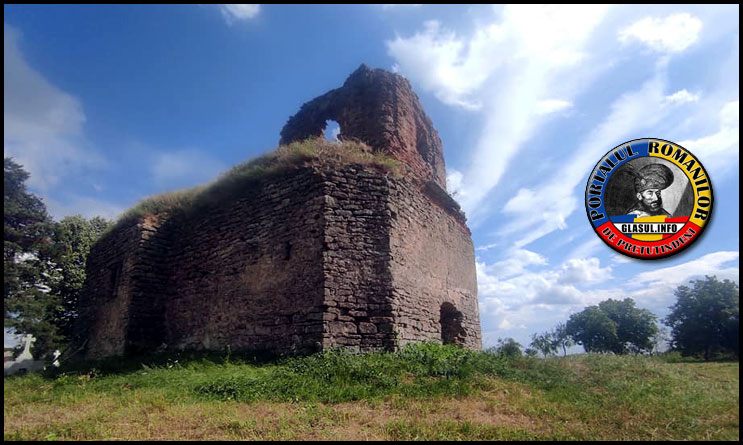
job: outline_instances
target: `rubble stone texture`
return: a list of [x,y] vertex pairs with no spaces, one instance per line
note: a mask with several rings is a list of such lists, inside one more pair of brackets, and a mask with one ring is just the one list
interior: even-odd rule
[[382,151],[405,163],[418,177],[432,180],[446,190],[446,174],[441,140],[408,82],[404,77],[378,69],[373,70],[363,65],[352,73],[341,88],[335,89],[304,104],[296,115],[292,116],[281,132],[280,145],[315,137],[322,137],[327,120],[335,120],[342,130],[338,136],[339,140],[354,140],[363,141],[377,151]]
[[283,129],[281,143],[322,136],[326,118],[339,121],[343,137],[358,139],[404,163],[408,168],[403,178],[357,164],[334,169],[316,166],[294,167],[265,179],[246,182],[238,199],[216,200],[195,212],[144,216],[108,234],[94,246],[89,256],[86,283],[80,299],[78,338],[84,358],[118,356],[165,348],[178,350],[263,351],[274,353],[305,353],[342,346],[355,351],[394,350],[410,342],[432,340],[481,349],[474,251],[470,233],[458,205],[444,190],[444,164],[440,140],[407,81],[398,75],[362,66],[341,87],[305,104]]

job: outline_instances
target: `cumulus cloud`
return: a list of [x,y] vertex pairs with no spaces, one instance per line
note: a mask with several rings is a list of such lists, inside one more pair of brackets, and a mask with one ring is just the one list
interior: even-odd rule
[[[678,265],[658,268],[641,273],[626,281],[615,281],[612,264],[602,267],[599,258],[569,258],[559,265],[550,268],[542,256],[533,252],[523,256],[521,267],[504,268],[502,260],[491,264],[477,262],[477,272],[481,319],[484,326],[494,326],[498,329],[490,332],[493,337],[515,336],[525,340],[529,334],[547,329],[559,322],[565,322],[571,314],[610,298],[617,299],[632,298],[639,307],[648,309],[661,318],[668,313],[668,309],[675,301],[674,291],[679,286],[706,275],[715,275],[720,279],[739,281],[739,251],[722,251],[711,253]],[[621,267],[625,262],[611,262],[616,267]]]
[[648,17],[640,20],[623,29],[619,33],[619,40],[624,43],[635,41],[639,41],[658,52],[671,53],[683,51],[697,41],[702,27],[702,21],[688,13],[671,14],[663,19]]
[[460,192],[461,194],[463,176],[461,172],[457,171],[458,170],[449,169],[447,173],[446,179],[446,183],[447,189],[452,195],[456,197]]
[[11,156],[30,173],[28,185],[43,192],[55,186],[65,179],[87,170],[100,168],[105,161],[96,151],[89,148],[83,129],[86,117],[79,99],[57,88],[28,64],[18,48],[20,34],[10,26],[4,24],[4,148],[6,156]]
[[681,90],[671,95],[665,97],[666,101],[670,103],[679,103],[698,102],[700,96],[697,94],[693,94],[684,89]]
[[248,20],[254,18],[260,11],[260,4],[220,4],[220,10],[224,18],[229,25],[237,21],[244,20]]
[[507,259],[488,264],[478,261],[476,265],[481,306],[485,313],[494,314],[493,310],[500,311],[514,310],[526,305],[541,304],[551,305],[582,304],[594,300],[592,295],[579,289],[579,287],[599,283],[612,277],[612,270],[610,266],[602,267],[598,258],[577,259],[573,258],[567,260],[557,267],[547,268],[547,259],[541,255],[524,249],[514,249],[508,253]]
[[429,21],[424,24],[424,30],[409,38],[398,37],[394,40],[387,43],[389,53],[397,60],[397,68],[416,80],[424,89],[432,91],[442,102],[463,107],[467,109],[479,109],[483,104],[473,97],[473,92],[477,90],[495,68],[496,63],[488,63],[486,54],[505,36],[500,28],[494,25],[483,29],[479,29],[469,45],[453,32],[444,30],[438,21]]
[[569,313],[590,304],[595,304],[604,299],[612,297],[618,298],[620,293],[614,290],[596,290],[589,287],[603,282],[612,277],[612,270],[610,266],[602,267],[598,258],[576,259],[569,259],[558,266],[550,268],[544,256],[524,249],[514,249],[506,253],[506,259],[489,264],[477,261],[477,272],[480,315],[483,326],[492,326],[498,329],[491,334],[499,333],[498,337],[509,336],[520,337],[521,341],[527,339],[529,334],[546,329],[560,321],[565,321]]

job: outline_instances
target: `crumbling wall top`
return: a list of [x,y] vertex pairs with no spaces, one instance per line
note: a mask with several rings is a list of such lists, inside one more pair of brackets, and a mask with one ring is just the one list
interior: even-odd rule
[[430,119],[425,113],[419,100],[406,79],[402,76],[379,69],[371,69],[363,64],[350,75],[342,87],[330,91],[302,105],[298,113],[291,117],[281,132],[280,145],[315,137],[322,138],[327,120],[335,120],[340,126],[339,140],[361,140],[376,151],[383,152],[402,162],[421,178],[433,181],[445,190],[446,184],[442,143]]

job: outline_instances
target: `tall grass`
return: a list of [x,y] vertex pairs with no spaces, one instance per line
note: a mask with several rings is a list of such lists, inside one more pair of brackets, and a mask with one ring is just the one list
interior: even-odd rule
[[375,152],[364,143],[351,141],[337,142],[316,138],[284,145],[267,154],[237,165],[222,174],[215,180],[205,185],[162,193],[144,199],[123,213],[115,225],[117,227],[131,223],[144,215],[181,212],[188,211],[208,203],[212,203],[237,196],[249,183],[255,183],[298,168],[311,166],[319,168],[337,168],[349,165],[356,165],[375,169],[386,174],[397,175],[400,167],[398,161],[381,152]]
[[[433,344],[416,344],[393,353],[379,352],[360,355],[334,350],[309,356],[260,361],[250,357],[174,355],[117,370],[100,363],[54,376],[30,375],[5,379],[5,436],[17,439],[65,438],[70,439],[179,437],[276,439],[305,438],[349,438],[421,439],[568,439],[577,440],[634,439],[738,439],[739,386],[738,363],[670,363],[651,357],[587,355],[548,359],[508,358],[491,351],[475,351]],[[121,437],[121,424],[140,424],[146,417],[147,429],[130,429]],[[189,433],[173,430],[179,424],[189,425]],[[212,425],[209,433],[200,430],[202,424]],[[162,436],[154,435],[153,430],[162,431]],[[101,410],[111,415],[97,416]]]

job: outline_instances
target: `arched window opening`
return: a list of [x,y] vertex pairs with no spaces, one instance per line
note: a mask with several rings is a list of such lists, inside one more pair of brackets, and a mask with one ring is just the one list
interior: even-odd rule
[[441,305],[440,313],[441,335],[442,345],[451,344],[462,345],[466,336],[466,332],[462,326],[463,316],[461,312],[457,310],[453,304],[446,302]]
[[324,133],[325,140],[335,142],[339,141],[339,137],[341,130],[340,126],[337,121],[331,120],[327,120],[326,123]]

